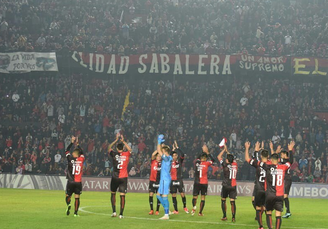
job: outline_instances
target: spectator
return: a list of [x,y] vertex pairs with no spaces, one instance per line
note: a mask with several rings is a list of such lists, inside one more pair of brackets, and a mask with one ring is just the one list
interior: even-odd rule
[[299,169],[301,170],[306,169],[308,165],[308,160],[304,157],[306,156],[302,156],[302,157],[299,161]]
[[59,165],[59,161],[60,162],[62,157],[59,150],[58,152],[57,150],[56,156],[55,154],[54,159],[55,165],[54,163],[54,168],[57,169]]
[[192,166],[189,171],[189,178],[192,179],[194,178],[194,170]]
[[31,162],[28,160],[27,159],[25,166],[25,173],[27,174],[31,174],[32,172],[32,167],[33,169]]
[[318,157],[316,161],[315,162],[315,169],[319,169],[317,170],[321,171],[321,166],[322,164],[319,157]]

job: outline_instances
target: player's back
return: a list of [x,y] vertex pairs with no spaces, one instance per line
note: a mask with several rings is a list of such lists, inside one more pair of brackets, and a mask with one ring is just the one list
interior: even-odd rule
[[168,156],[164,155],[162,156],[161,169],[161,175],[160,173],[161,180],[171,180],[171,175],[170,175],[172,160],[173,160],[172,156]]
[[119,153],[120,152],[111,151],[110,154],[113,160],[113,177],[118,178],[124,178],[128,177],[128,168],[129,160],[131,153],[128,151],[123,152]]
[[284,179],[286,170],[290,167],[290,163],[283,164],[279,164],[273,165],[275,164],[270,164],[260,163],[260,166],[264,168],[266,171],[266,184],[265,182],[267,194],[272,194],[278,196],[283,196],[284,194]]
[[202,161],[198,159],[195,164],[195,176],[194,174],[195,179],[195,183],[206,184],[208,184],[208,167],[214,163],[211,161]]
[[222,184],[224,186],[235,187],[236,185],[236,179],[237,175],[238,167],[237,163],[235,161],[231,163],[227,163],[223,161],[221,163],[223,167],[223,171],[224,177]]
[[83,169],[83,165],[84,161],[85,160],[84,155],[78,156],[80,157],[75,158],[70,155],[67,156],[68,162],[67,180],[77,182],[82,182]]
[[266,172],[260,165],[261,162],[256,159],[251,159],[249,162],[249,164],[255,168],[256,168],[256,177],[255,184],[258,191],[263,191],[265,190],[265,186]]
[[156,159],[151,161],[151,169],[150,178],[149,176],[150,181],[157,182],[159,182],[160,176],[161,166],[161,162],[158,162]]

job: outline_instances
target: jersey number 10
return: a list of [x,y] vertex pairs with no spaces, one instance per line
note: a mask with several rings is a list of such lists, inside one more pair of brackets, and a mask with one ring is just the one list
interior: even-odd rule
[[237,173],[236,169],[230,169],[229,179],[236,179],[236,171]]

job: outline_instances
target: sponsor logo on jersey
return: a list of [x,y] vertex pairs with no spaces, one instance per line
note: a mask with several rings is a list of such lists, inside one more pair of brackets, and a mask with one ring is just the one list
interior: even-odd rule
[[285,172],[281,169],[277,169],[273,167],[271,167],[270,170],[271,175],[283,175],[284,173]]
[[161,167],[154,166],[153,169],[153,170],[158,171],[162,170],[161,169]]

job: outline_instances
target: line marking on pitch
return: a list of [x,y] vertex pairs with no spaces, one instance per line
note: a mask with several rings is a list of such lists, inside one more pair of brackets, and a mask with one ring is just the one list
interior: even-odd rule
[[[201,221],[197,221],[179,220],[170,219],[165,222],[172,222],[191,223],[205,224],[222,225],[237,226],[254,227],[254,225],[245,224],[231,223],[215,222]],[[104,208],[108,206],[83,206],[85,207],[80,207],[80,211],[85,213],[92,214],[107,216],[111,216],[111,214],[104,213],[90,212],[92,211],[83,210],[86,208],[91,208],[89,207],[98,208]],[[124,218],[131,219],[143,220],[160,221],[164,221],[157,218],[148,218],[140,217],[124,216]],[[297,229],[308,229],[308,227],[292,227],[284,226],[284,228]],[[316,229],[328,229],[328,228],[313,228]]]

